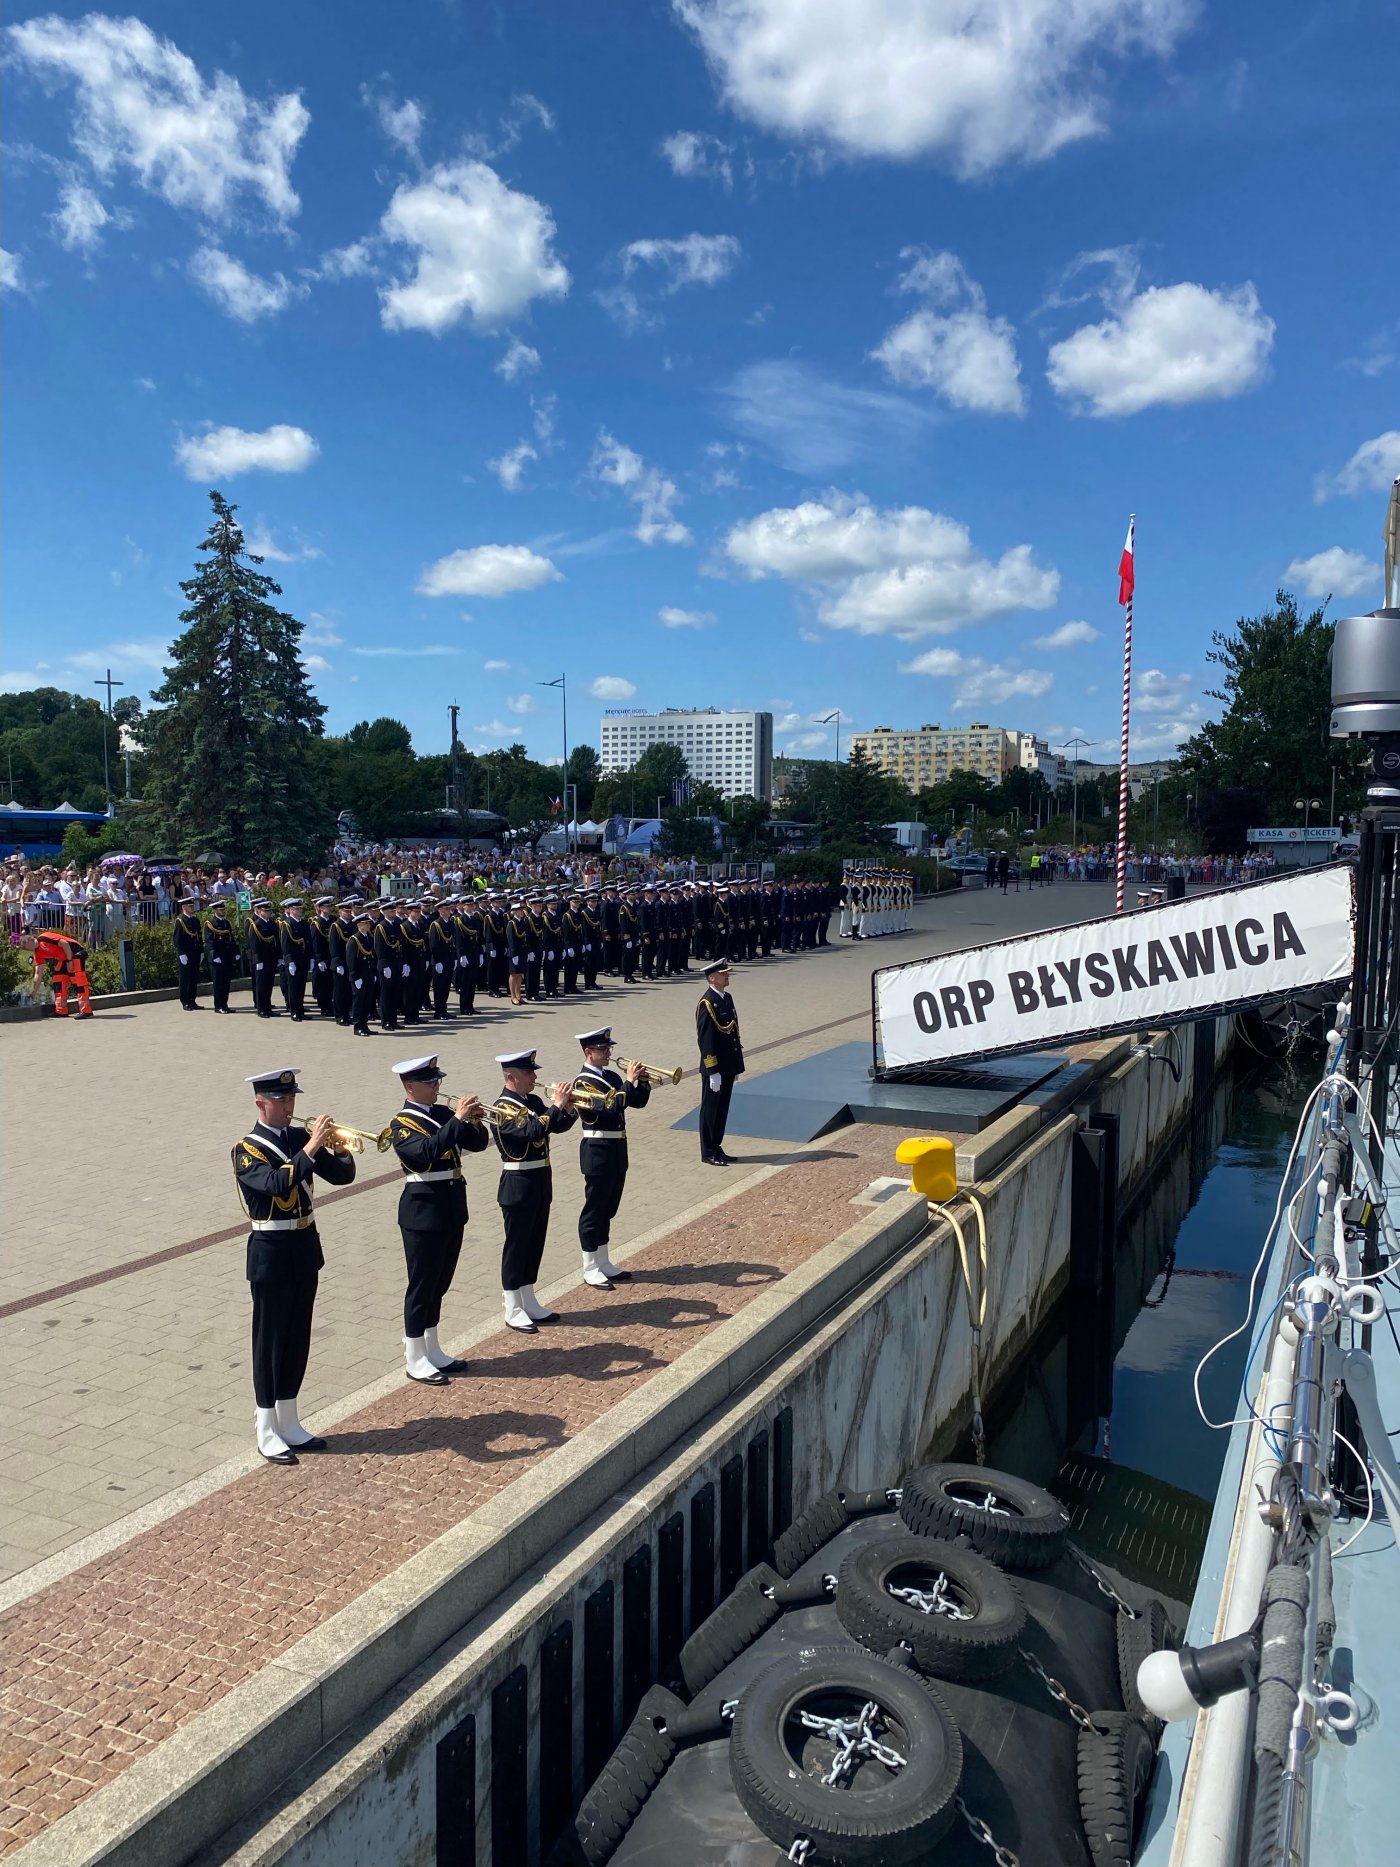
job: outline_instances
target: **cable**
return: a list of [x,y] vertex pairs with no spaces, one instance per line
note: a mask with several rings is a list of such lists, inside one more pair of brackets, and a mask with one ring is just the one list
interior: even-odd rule
[[1334,1561],[1341,1556],[1353,1545],[1369,1526],[1374,1517],[1374,1487],[1365,1461],[1349,1440],[1334,1428],[1334,1437],[1352,1456],[1366,1483],[1367,1499],[1366,1515],[1361,1525],[1333,1554]]
[[1270,1253],[1283,1208],[1284,1192],[1290,1178],[1302,1139],[1303,1129],[1315,1102],[1327,1087],[1330,1077],[1313,1087],[1304,1103],[1287,1160],[1281,1174],[1275,1208],[1250,1279],[1246,1313],[1240,1325],[1218,1341],[1202,1356],[1193,1374],[1193,1392],[1197,1411],[1204,1424],[1212,1430],[1227,1430],[1240,1422],[1236,1420],[1217,1422],[1209,1418],[1203,1406],[1200,1390],[1200,1376],[1206,1364],[1216,1353],[1248,1328],[1253,1315],[1258,1280]]

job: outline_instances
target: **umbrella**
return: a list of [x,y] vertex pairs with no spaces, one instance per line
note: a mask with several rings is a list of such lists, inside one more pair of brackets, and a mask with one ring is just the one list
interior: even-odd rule
[[217,868],[225,866],[223,857],[219,852],[210,850],[199,854],[194,858],[194,865],[203,868]]
[[139,855],[132,853],[111,853],[101,858],[99,865],[102,870],[128,867],[139,863],[143,860]]

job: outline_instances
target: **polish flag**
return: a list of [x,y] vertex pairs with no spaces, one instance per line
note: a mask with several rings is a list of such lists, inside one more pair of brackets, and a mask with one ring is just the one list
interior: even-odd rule
[[1132,603],[1134,592],[1134,542],[1135,520],[1130,520],[1126,542],[1120,559],[1119,572],[1120,582],[1119,601],[1120,605],[1127,606]]

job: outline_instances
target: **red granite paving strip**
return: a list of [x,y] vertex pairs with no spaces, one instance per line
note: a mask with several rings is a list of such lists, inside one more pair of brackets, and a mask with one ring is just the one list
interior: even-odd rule
[[471,1374],[442,1389],[405,1385],[338,1426],[326,1454],[306,1456],[295,1469],[260,1468],[0,1616],[0,1857],[13,1850],[371,1587],[584,1427],[858,1220],[849,1201],[892,1161],[894,1139],[887,1129],[852,1127],[769,1179],[631,1257],[636,1280],[608,1294],[579,1285],[565,1300],[566,1319],[527,1339],[503,1330],[472,1351]]

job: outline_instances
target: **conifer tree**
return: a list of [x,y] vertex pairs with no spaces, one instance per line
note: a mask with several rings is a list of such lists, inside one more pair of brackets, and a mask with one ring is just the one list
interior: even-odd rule
[[319,858],[329,846],[334,825],[314,783],[314,740],[321,738],[324,709],[312,693],[298,650],[303,625],[268,601],[282,594],[280,586],[258,568],[264,560],[248,553],[234,507],[212,490],[213,524],[199,551],[207,555],[181,587],[190,605],[179,617],[186,629],[171,647],[173,662],[138,729],[148,758],[143,815],[155,843],[186,858],[216,850],[226,863],[263,867]]

